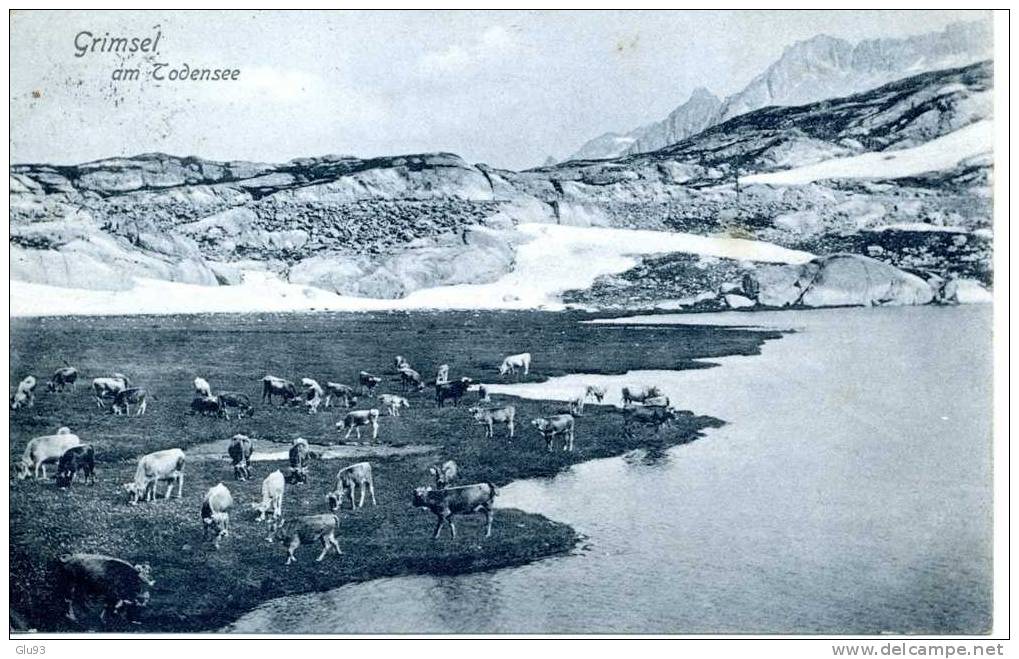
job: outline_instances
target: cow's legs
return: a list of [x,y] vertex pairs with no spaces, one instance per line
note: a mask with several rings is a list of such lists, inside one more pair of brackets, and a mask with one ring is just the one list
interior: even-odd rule
[[452,516],[447,518],[447,522],[451,532],[451,537],[455,539],[456,537],[456,531]]
[[434,534],[434,539],[438,539],[440,536],[442,528],[445,522],[445,518],[439,516],[438,520]]
[[167,486],[164,497],[164,500],[168,500],[171,496],[176,482],[176,478],[172,478],[174,479],[169,480]]
[[[374,481],[370,480],[367,482],[369,490],[371,499],[373,506],[377,505],[374,492],[373,482]],[[362,494],[363,497],[363,491]]]
[[316,560],[316,562],[322,561],[327,554],[330,547],[330,543],[327,536],[322,536],[321,538],[322,550]]
[[177,475],[177,497],[178,499],[182,498],[183,481],[184,477],[182,472]]
[[146,410],[147,406],[147,400],[143,400],[138,409],[136,413],[136,417],[137,416],[144,414]]
[[484,510],[486,518],[486,532],[485,537],[490,537],[492,528],[493,514],[491,508],[487,508]]
[[337,540],[334,534],[329,534],[328,539],[329,541],[336,550],[337,555],[343,555],[341,550]]
[[295,535],[290,541],[287,547],[288,551],[288,557],[286,563],[288,565],[297,560],[295,555],[295,551],[300,545],[300,541],[299,536]]
[[366,494],[366,484],[362,481],[360,489],[360,496],[358,508],[362,508],[364,506],[364,502]]
[[515,428],[515,426],[513,420],[511,419],[508,424],[509,430],[509,435],[510,439],[514,438]]
[[372,442],[374,443],[377,439],[378,429],[378,425],[377,421],[376,421],[372,423]]
[[349,494],[351,505],[351,510],[356,510],[357,507],[355,503],[355,486],[351,485],[349,489]]
[[348,430],[344,438],[345,440],[349,438],[349,436],[354,429],[354,428],[352,425]]

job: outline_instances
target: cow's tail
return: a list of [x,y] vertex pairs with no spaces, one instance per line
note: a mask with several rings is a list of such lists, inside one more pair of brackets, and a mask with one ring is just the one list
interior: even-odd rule
[[493,483],[489,482],[486,483],[491,490],[493,498],[498,495],[498,489]]

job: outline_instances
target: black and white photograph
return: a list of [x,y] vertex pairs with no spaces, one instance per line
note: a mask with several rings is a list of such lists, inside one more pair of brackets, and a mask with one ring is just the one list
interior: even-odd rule
[[1007,247],[1008,12],[999,10],[477,10],[9,10],[9,632],[30,655],[33,639],[98,638],[546,637],[830,638],[815,656],[937,654],[944,638],[978,656],[1000,654],[1008,636],[1007,359]]

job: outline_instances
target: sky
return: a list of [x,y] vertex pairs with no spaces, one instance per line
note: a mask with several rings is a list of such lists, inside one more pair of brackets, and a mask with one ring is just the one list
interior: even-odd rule
[[[566,158],[586,141],[608,131],[624,131],[662,118],[702,85],[721,97],[741,89],[793,43],[822,33],[855,41],[936,31],[953,22],[988,18],[987,12],[947,11],[808,11],[460,12],[184,12],[11,12],[11,162],[73,163],[156,151],[211,159],[275,162],[323,154],[370,156],[441,151],[457,153],[469,161],[516,169],[540,165],[547,157]],[[95,51],[76,58],[75,39],[84,30],[98,36],[150,38],[161,32],[157,53],[128,55]],[[160,74],[182,67],[239,69],[237,81],[155,81],[151,76],[154,63],[166,63]],[[113,81],[118,68],[139,68],[139,81]]]

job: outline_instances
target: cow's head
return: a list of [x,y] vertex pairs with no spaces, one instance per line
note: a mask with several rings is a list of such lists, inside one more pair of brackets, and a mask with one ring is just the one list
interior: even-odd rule
[[[140,580],[149,586],[153,586],[155,583],[151,576],[151,568],[149,564],[145,563],[141,564],[136,564],[133,566]],[[145,601],[147,604],[148,595],[146,591],[145,596]],[[143,606],[145,604],[139,604]]]
[[501,375],[505,375],[509,372],[510,368],[509,364],[508,363],[504,361],[500,366],[498,370],[499,374]]
[[423,486],[415,489],[413,497],[413,506],[419,508],[428,508],[428,494],[433,491],[431,487]]
[[21,460],[14,465],[14,468],[16,476],[19,480],[26,480],[31,474],[31,462],[22,458]]
[[51,380],[47,382],[46,386],[46,390],[49,392],[55,392],[56,390],[56,383]]
[[229,520],[229,515],[225,512],[213,512],[209,517],[203,518],[204,524],[215,534],[217,539],[221,537],[225,537],[228,533],[227,528]]
[[129,498],[129,502],[134,505],[138,500],[142,495],[144,489],[134,482],[132,482],[123,484],[123,488]]
[[326,496],[326,498],[330,511],[335,511],[340,507],[342,500],[342,490],[329,492]]
[[549,425],[549,420],[541,418],[536,418],[531,421],[531,425],[536,428],[539,432],[544,433],[547,429]]
[[24,393],[19,391],[11,397],[10,402],[10,410],[16,410],[23,406],[27,401],[27,397]]

